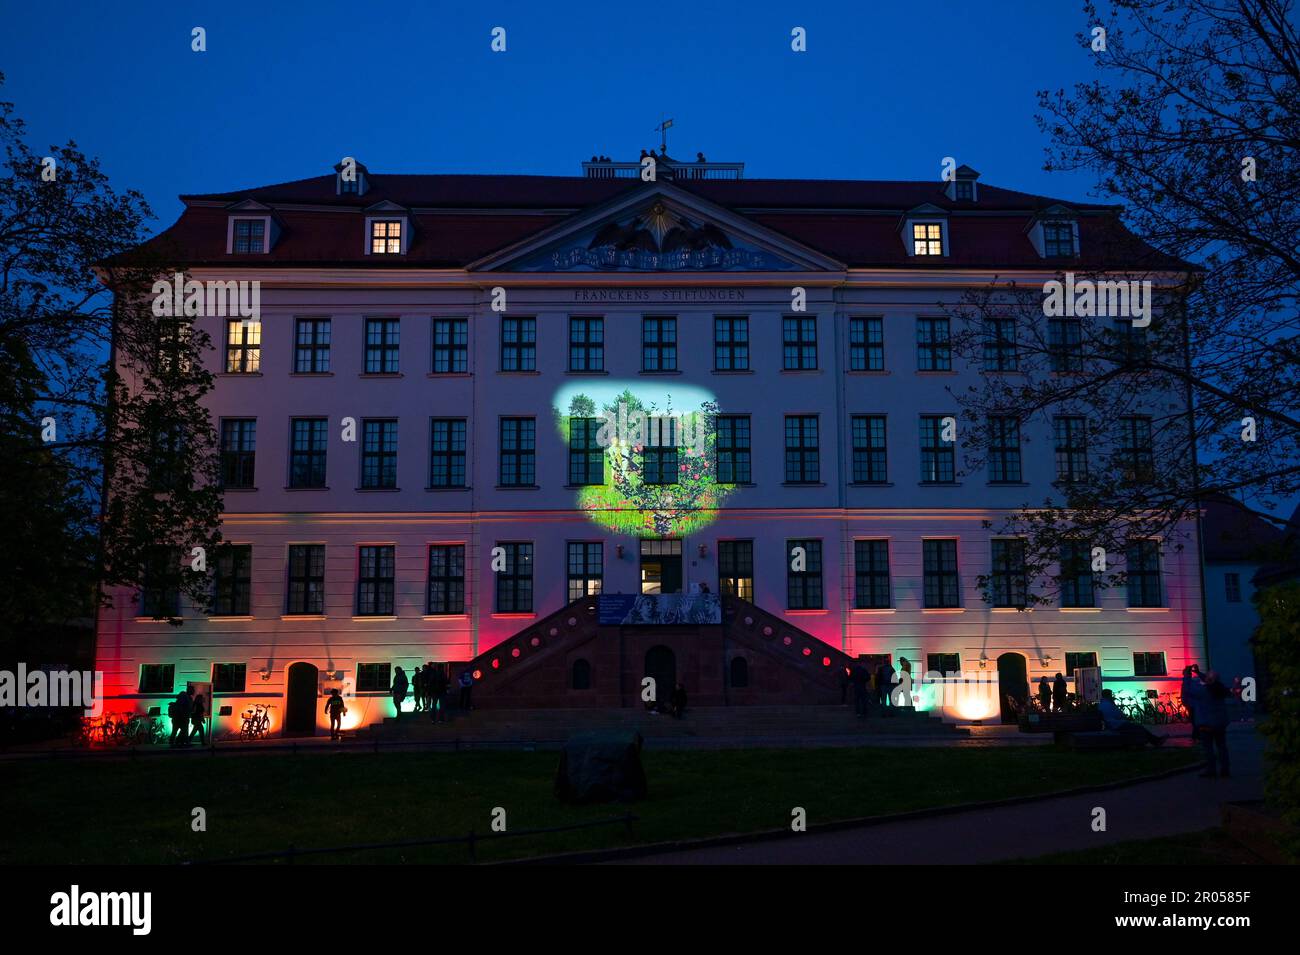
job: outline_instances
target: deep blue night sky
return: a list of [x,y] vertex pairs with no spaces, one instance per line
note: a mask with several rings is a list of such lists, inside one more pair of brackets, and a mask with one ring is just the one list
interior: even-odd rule
[[[1092,75],[1091,54],[1074,40],[1088,25],[1072,0],[1003,0],[977,5],[958,0],[918,3],[639,2],[539,3],[178,2],[60,4],[56,20],[44,4],[9,4],[0,38],[0,67],[8,76],[3,94],[29,123],[34,150],[70,138],[101,159],[115,184],[144,191],[164,227],[178,215],[180,193],[217,191],[325,174],[343,155],[355,155],[376,172],[579,173],[578,163],[596,153],[629,160],[656,143],[660,114],[676,119],[668,144],[674,155],[746,162],[747,177],[938,179],[941,158],[950,155],[980,170],[986,182],[1069,199],[1089,198],[1091,178],[1042,173],[1044,139],[1034,124],[1035,90],[1067,86]],[[490,32],[497,25],[507,29],[507,53],[490,52]],[[190,29],[207,28],[208,53],[191,52]],[[791,52],[790,30],[807,28],[808,52]]]

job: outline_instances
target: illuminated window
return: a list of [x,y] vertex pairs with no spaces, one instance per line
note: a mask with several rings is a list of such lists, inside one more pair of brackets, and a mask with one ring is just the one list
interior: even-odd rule
[[926,255],[935,256],[940,256],[944,255],[942,236],[942,223],[913,223],[912,229],[913,249],[914,255],[922,256]]
[[429,551],[427,602],[427,614],[432,615],[444,615],[461,614],[465,612],[465,547],[461,544],[431,545]]
[[945,421],[951,416],[923,415],[920,420],[921,468],[921,481],[928,484],[951,483],[955,482],[955,442],[944,440]]
[[260,369],[260,322],[233,319],[227,322],[225,371],[230,374],[257,373]]
[[787,317],[783,319],[783,370],[813,370],[817,368],[817,348],[816,319],[812,317],[801,318]]
[[917,318],[917,350],[919,371],[952,371],[952,359],[949,320],[945,318]]
[[849,330],[850,371],[884,371],[883,319],[876,317],[869,318],[851,318]]
[[466,419],[444,418],[434,418],[431,423],[430,488],[462,487],[466,486],[466,446],[467,424]]
[[882,415],[854,415],[851,419],[852,463],[852,479],[854,483],[885,483],[887,479],[886,417]]
[[605,455],[597,440],[604,419],[583,417],[569,417],[569,452],[568,483],[572,486],[591,486],[604,484],[604,467]]
[[367,318],[365,322],[365,347],[364,368],[365,374],[396,374],[399,370],[400,344],[400,320],[395,318]]
[[1026,543],[1019,539],[993,539],[991,543],[991,594],[993,607],[1024,609],[1027,601]]
[[174,664],[142,664],[140,669],[139,688],[139,693],[162,694],[170,694],[174,692]]
[[433,352],[432,369],[435,374],[465,374],[468,370],[468,323],[466,319],[434,319],[433,324]]
[[318,615],[324,612],[324,569],[325,545],[290,545],[289,550],[288,575],[288,587],[286,593],[286,615]]
[[992,416],[987,419],[988,431],[988,469],[990,483],[1019,483],[1022,478],[1019,422],[1015,417],[1005,416]]
[[358,583],[356,612],[358,616],[383,616],[392,615],[394,611],[395,567],[395,548],[391,545],[361,546],[358,550]]
[[879,609],[892,607],[888,546],[888,540],[856,540],[854,544],[854,567],[855,579],[854,606],[859,609]]
[[957,541],[952,539],[931,539],[923,541],[923,605],[927,608],[955,608],[961,605],[960,598],[957,557]]
[[1093,607],[1095,602],[1094,580],[1090,557],[1090,549],[1086,541],[1066,541],[1061,544],[1059,561],[1060,565],[1060,598],[1062,607],[1075,608]]
[[531,612],[533,608],[533,544],[529,542],[508,542],[497,544],[504,556],[504,568],[496,573],[496,611],[500,613]]
[[396,489],[397,483],[398,423],[396,419],[362,419],[361,489]]
[[567,542],[567,553],[568,601],[572,601],[601,593],[603,577],[603,544],[599,542]]
[[371,228],[371,254],[400,254],[402,250],[402,220],[372,220],[370,224]]
[[265,219],[259,218],[240,219],[236,218],[233,224],[233,251],[238,254],[246,254],[261,253],[265,251]]
[[331,319],[325,318],[297,318],[295,325],[295,360],[294,371],[299,374],[316,373],[324,373],[330,370]]
[[603,319],[598,317],[592,318],[583,318],[571,317],[569,321],[569,372],[598,372],[604,370],[604,350]]
[[535,485],[535,444],[536,422],[534,418],[511,417],[500,420],[499,484],[504,487],[526,487]]
[[787,578],[787,609],[820,609],[823,603],[822,558],[822,542],[818,540],[787,540],[788,573]]
[[749,330],[747,317],[716,317],[714,321],[714,329],[715,371],[740,371],[749,369]]
[[222,488],[231,489],[254,488],[256,429],[256,419],[228,419],[221,419],[220,458]]
[[719,588],[721,594],[749,601],[753,600],[754,573],[753,568],[753,540],[733,540],[718,542]]
[[214,591],[213,612],[214,616],[248,616],[251,611],[251,545],[231,545],[223,544],[217,550],[214,565]]

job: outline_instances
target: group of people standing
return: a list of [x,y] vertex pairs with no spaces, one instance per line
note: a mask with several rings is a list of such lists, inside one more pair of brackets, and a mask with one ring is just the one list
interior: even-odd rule
[[[1205,764],[1201,777],[1229,777],[1230,765],[1226,738],[1229,721],[1228,702],[1233,696],[1232,691],[1224,685],[1215,670],[1202,674],[1195,664],[1184,669],[1180,694],[1193,728],[1193,738],[1200,741],[1205,753]],[[1148,730],[1125,715],[1114,700],[1113,690],[1105,689],[1098,704],[1098,711],[1107,729],[1131,736],[1138,741],[1156,746],[1162,745],[1166,738]]]
[[1062,673],[1057,672],[1053,680],[1050,684],[1045,674],[1040,680],[1037,693],[1040,707],[1043,712],[1064,712],[1067,706],[1068,694],[1067,680]]
[[[428,712],[431,721],[446,722],[449,705],[448,698],[452,682],[446,667],[429,661],[422,667],[414,668],[409,679],[401,666],[395,668],[391,691],[398,719],[402,717],[402,705],[409,693],[414,701],[414,712]],[[458,707],[463,713],[473,709],[472,696],[474,677],[470,669],[464,668],[456,681],[459,691]]]
[[193,737],[197,736],[200,745],[206,745],[206,729],[207,706],[204,696],[196,693],[193,687],[186,687],[168,707],[168,714],[172,727],[169,746],[189,746]]
[[[911,701],[907,697],[911,690],[903,684],[902,675],[896,671],[889,661],[880,662],[872,671],[860,663],[853,665],[846,680],[853,693],[855,716],[864,718],[874,709],[882,711],[889,705],[900,707],[910,705]],[[910,674],[910,664],[906,658],[900,658],[900,666],[903,672]]]

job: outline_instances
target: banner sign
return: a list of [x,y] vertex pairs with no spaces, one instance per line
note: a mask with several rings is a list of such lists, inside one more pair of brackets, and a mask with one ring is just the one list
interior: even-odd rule
[[669,625],[720,624],[722,620],[720,598],[715,594],[707,593],[679,594],[602,594],[598,596],[598,623],[603,626],[622,625]]

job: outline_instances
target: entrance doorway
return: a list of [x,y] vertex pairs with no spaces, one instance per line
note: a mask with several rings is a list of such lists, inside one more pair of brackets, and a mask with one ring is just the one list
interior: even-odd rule
[[288,670],[283,735],[314,736],[316,725],[316,709],[319,696],[318,683],[318,669],[313,665],[302,661],[291,665]]
[[656,645],[647,651],[645,659],[645,676],[654,679],[655,699],[657,703],[665,705],[670,701],[671,694],[676,684],[676,674],[675,655],[672,649],[663,645]]
[[682,592],[682,540],[640,540],[641,594],[674,594]]
[[1018,653],[1007,652],[997,658],[998,679],[1002,723],[1015,723],[1017,719],[1017,710],[1026,704],[1028,696],[1027,666],[1025,657]]

